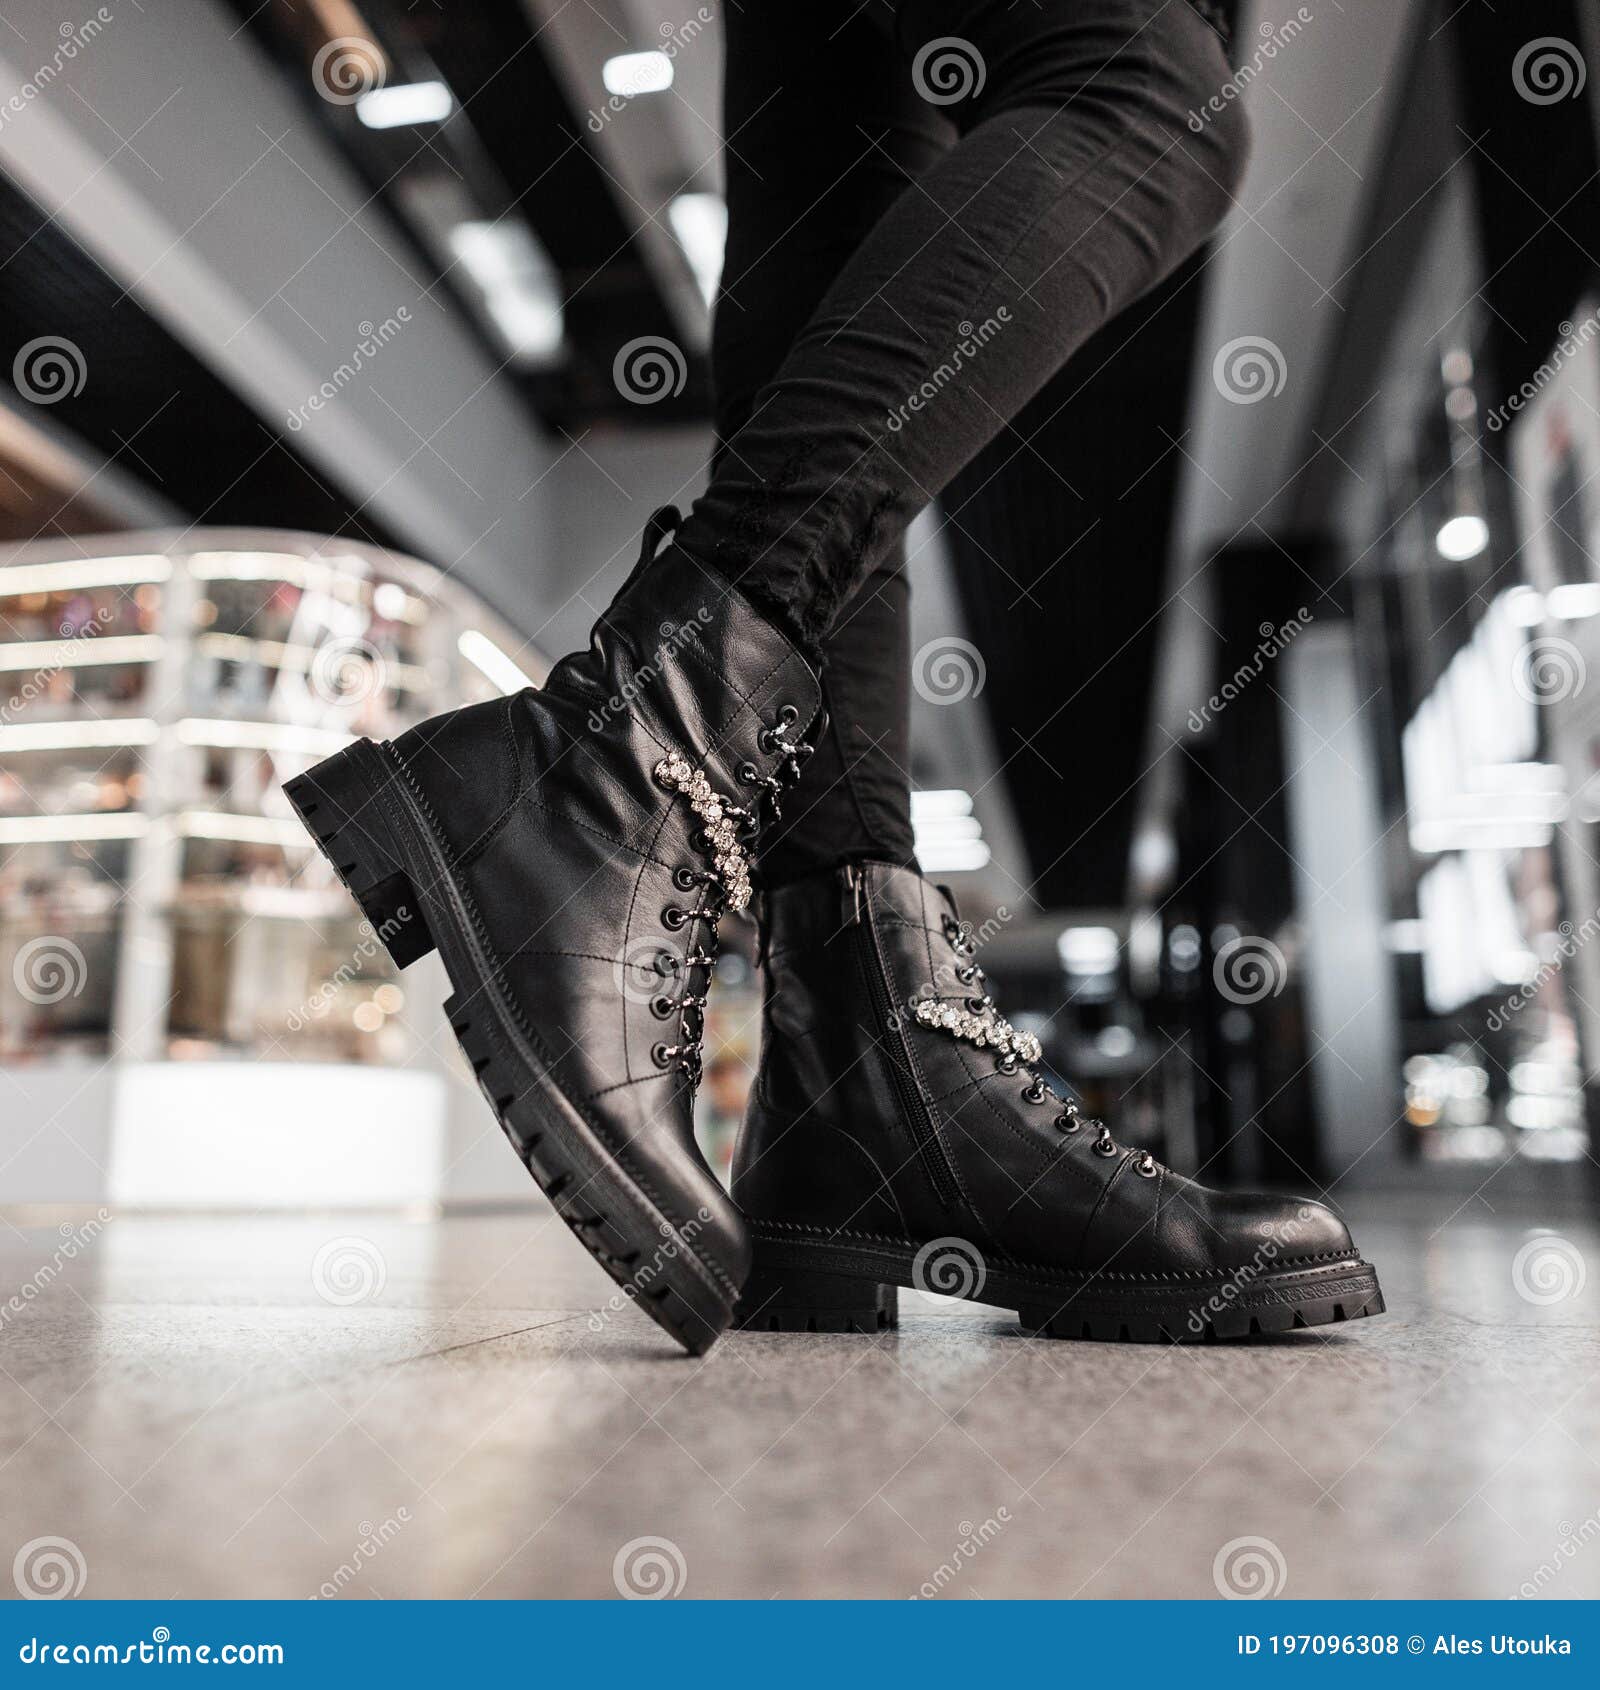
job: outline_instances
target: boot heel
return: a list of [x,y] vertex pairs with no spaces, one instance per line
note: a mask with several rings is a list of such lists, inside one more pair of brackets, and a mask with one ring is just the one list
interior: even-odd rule
[[896,1285],[811,1269],[763,1264],[758,1257],[734,1313],[733,1324],[740,1329],[758,1331],[837,1333],[873,1333],[893,1329],[898,1325],[898,1294]]
[[401,861],[378,793],[396,775],[371,741],[360,740],[284,784],[284,791],[312,837],[353,896],[397,967],[403,968],[431,952],[435,945],[413,883]]

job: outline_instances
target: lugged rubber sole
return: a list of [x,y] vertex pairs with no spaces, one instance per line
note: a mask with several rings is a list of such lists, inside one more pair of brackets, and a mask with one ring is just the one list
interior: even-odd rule
[[1024,1332],[1054,1338],[1131,1342],[1204,1343],[1281,1333],[1381,1314],[1386,1309],[1375,1271],[1357,1256],[1278,1262],[1267,1269],[1207,1277],[1104,1273],[1078,1275],[983,1259],[975,1248],[947,1239],[946,1273],[924,1259],[932,1247],[875,1235],[753,1223],[754,1263],[745,1293],[734,1311],[734,1327],[759,1331],[873,1333],[896,1326],[897,1287],[920,1288],[1014,1309]]
[[360,740],[285,784],[286,796],[396,962],[402,968],[438,948],[453,990],[443,1007],[482,1092],[518,1155],[563,1220],[623,1291],[693,1355],[707,1351],[730,1321],[737,1288],[728,1271],[712,1261],[630,1174],[593,1125],[550,1076],[551,1062],[505,995],[470,897],[454,880],[444,847],[397,763],[372,741]]

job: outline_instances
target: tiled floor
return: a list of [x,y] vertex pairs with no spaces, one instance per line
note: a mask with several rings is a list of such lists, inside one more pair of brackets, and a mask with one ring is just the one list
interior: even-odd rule
[[63,1256],[63,1229],[0,1227],[0,1566],[40,1538],[66,1538],[65,1570],[90,1596],[603,1595],[659,1580],[687,1595],[1211,1596],[1229,1580],[1309,1596],[1600,1594],[1600,1234],[1585,1220],[1530,1246],[1529,1222],[1473,1203],[1389,1199],[1356,1207],[1357,1235],[1384,1277],[1389,1316],[1244,1347],[1167,1349],[1027,1341],[1004,1314],[911,1298],[901,1331],[881,1338],[731,1336],[702,1361],[684,1360],[642,1316],[593,1314],[613,1289],[558,1225],[535,1213],[408,1223],[394,1219],[119,1219]]

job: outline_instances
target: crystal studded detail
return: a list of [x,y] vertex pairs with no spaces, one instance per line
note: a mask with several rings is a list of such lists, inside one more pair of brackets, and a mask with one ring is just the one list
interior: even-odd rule
[[920,1025],[948,1032],[955,1037],[995,1051],[1002,1056],[1013,1056],[1030,1065],[1041,1060],[1042,1048],[1036,1036],[1018,1031],[992,1010],[975,1013],[956,1003],[935,998],[920,998],[915,1003],[914,1016]]
[[750,860],[737,832],[734,817],[743,814],[739,807],[716,793],[703,771],[693,768],[681,753],[673,752],[656,764],[654,774],[664,786],[685,796],[697,818],[704,824],[706,843],[713,856],[713,868],[726,890],[726,908],[735,911],[743,910],[751,900]]

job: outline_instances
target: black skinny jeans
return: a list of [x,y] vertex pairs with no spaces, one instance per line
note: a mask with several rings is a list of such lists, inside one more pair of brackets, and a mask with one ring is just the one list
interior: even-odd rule
[[909,619],[903,543],[906,526],[1096,329],[1169,273],[1211,233],[1229,205],[1248,147],[1238,103],[1213,99],[1231,73],[1218,36],[1186,0],[817,0],[790,14],[762,0],[723,0],[728,244],[712,343],[719,444],[710,483],[678,533],[678,543],[734,581],[822,653],[830,727],[762,857],[769,884],[852,859],[913,860],[909,811]]

